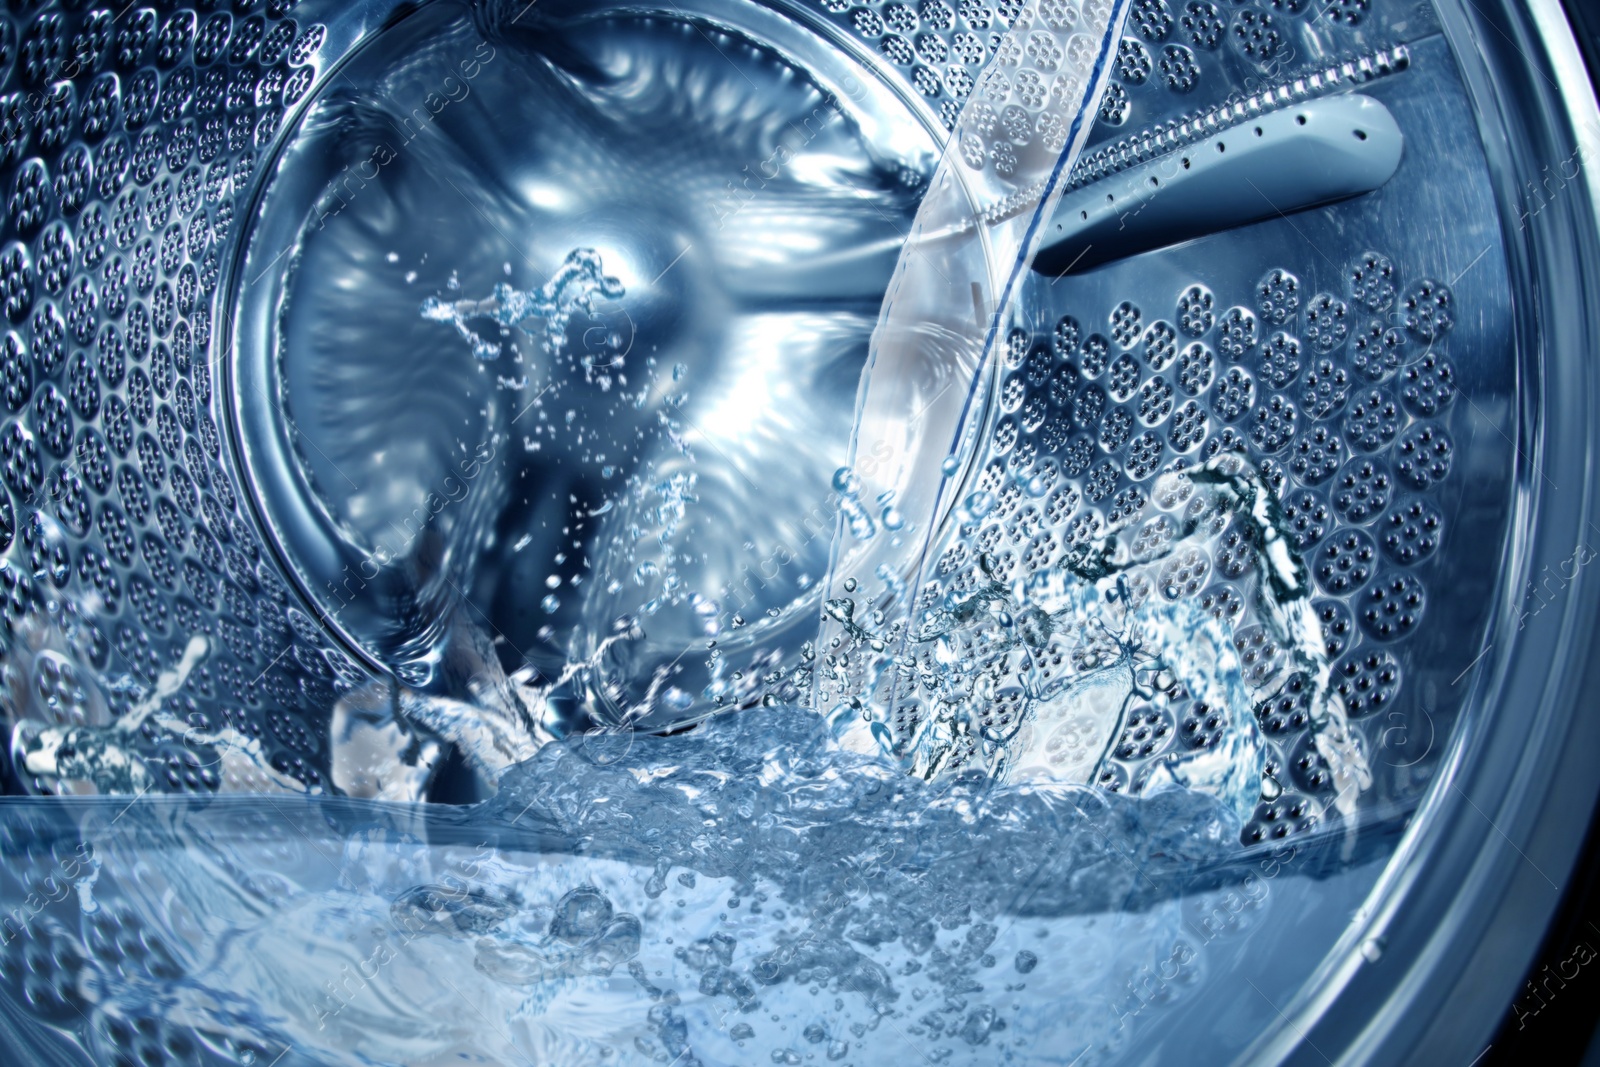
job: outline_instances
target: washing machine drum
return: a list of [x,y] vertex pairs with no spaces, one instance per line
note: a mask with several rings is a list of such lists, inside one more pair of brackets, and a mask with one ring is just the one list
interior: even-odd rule
[[1554,3],[1249,0],[695,0],[688,2],[207,0],[188,7],[21,3],[0,17],[1,300],[0,577],[7,728],[0,1025],[26,1062],[677,1062],[928,1059],[940,1062],[1472,1062],[1489,1043],[1559,899],[1599,791],[1591,716],[1594,429],[1599,111],[1565,16]]

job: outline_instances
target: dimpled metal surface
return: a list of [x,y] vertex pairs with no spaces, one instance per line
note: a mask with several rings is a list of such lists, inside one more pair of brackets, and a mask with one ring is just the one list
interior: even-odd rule
[[[272,767],[312,788],[322,785],[318,717],[355,673],[350,660],[305,623],[264,547],[233,467],[217,401],[222,353],[214,342],[219,286],[262,158],[327,61],[325,26],[288,0],[255,3],[112,7],[17,4],[0,16],[0,178],[6,209],[0,267],[5,312],[3,464],[0,516],[7,682],[29,716],[70,726],[118,717],[176,661],[193,635],[206,634],[213,652],[173,698],[182,718],[204,731],[232,726],[264,740]],[[169,790],[249,789],[262,783],[224,778],[180,743],[150,734],[140,755],[156,771],[154,787]],[[85,669],[111,681],[103,708],[81,698]],[[47,627],[56,655],[21,655]],[[38,791],[49,784],[23,775],[10,787]]]
[[[1487,182],[1447,51],[1428,10],[1397,4],[1344,3],[1320,18],[1293,4],[1136,3],[1098,126],[1070,181],[1078,187],[1194,141],[1222,123],[1358,84],[1392,108],[1409,141],[1400,174],[1373,196],[1190,243],[1059,282],[1038,277],[1024,294],[998,390],[1014,416],[1000,422],[993,475],[1052,456],[1065,477],[1013,549],[1027,566],[1046,565],[1063,544],[1139,513],[1160,473],[1228,450],[1244,454],[1286,501],[1324,601],[1329,650],[1376,751],[1395,726],[1446,728],[1449,665],[1471,658],[1472,590],[1488,586],[1507,464],[1467,445],[1472,418],[1497,427],[1507,418],[1509,313]],[[213,649],[177,695],[182,717],[205,729],[229,726],[261,740],[275,771],[326,789],[327,709],[365,674],[286,586],[237,478],[218,401],[217,294],[263,161],[328,64],[360,37],[320,7],[273,3],[27,10],[0,15],[0,190],[7,196],[0,293],[8,324],[0,349],[5,421],[0,431],[0,582],[9,643],[24,639],[28,615],[51,615],[68,645],[55,657],[7,657],[11,684],[39,717],[64,724],[120,715],[203,632]],[[1026,56],[994,55],[1020,4],[933,0],[918,4],[818,1],[793,10],[844,35],[878,74],[901,83],[950,129],[986,70],[1041,72],[1057,61],[1046,34]],[[1310,823],[1322,788],[1286,691],[1264,701],[1260,715],[1288,794],[1245,831],[1251,838]],[[164,789],[256,788],[262,782],[223,780],[182,745],[150,736],[147,754]],[[1241,595],[1227,561],[1189,554],[1162,577],[1175,591],[1198,587],[1223,611]],[[1151,709],[1130,728],[1153,733],[1114,754],[1128,777],[1183,737],[1182,709],[1156,742]],[[1041,132],[1009,124],[1003,108],[987,131],[985,168]],[[1397,756],[1373,803],[1414,795],[1427,769]],[[71,696],[82,668],[131,683],[108,693],[104,710]],[[1432,150],[1462,156],[1464,177],[1449,189],[1416,162]],[[1004,87],[1024,103],[1043,88],[1025,78]],[[1076,17],[1070,7],[1043,2],[1040,19]]]

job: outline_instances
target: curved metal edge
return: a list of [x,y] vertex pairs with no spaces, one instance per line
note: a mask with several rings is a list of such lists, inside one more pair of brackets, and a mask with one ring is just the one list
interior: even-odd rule
[[224,462],[240,490],[241,503],[249,510],[266,555],[272,559],[277,573],[287,578],[290,596],[319,620],[338,648],[367,670],[385,676],[390,672],[338,624],[323,619],[315,598],[310,595],[310,581],[291,560],[259,494],[251,488],[259,464],[251,463],[242,407],[246,402],[240,379],[249,369],[239,367],[237,330],[261,327],[239,308],[256,221],[283,155],[330,80],[337,77],[368,41],[395,16],[412,12],[404,0],[372,0],[325,12],[307,7],[305,15],[328,15],[326,54],[337,57],[319,69],[317,80],[291,110],[286,111],[269,143],[258,147],[258,160],[241,198],[239,217],[245,224],[234,228],[223,258],[224,269],[213,298],[212,331],[212,362],[217,383],[211,406],[228,446],[223,449]]
[[[213,317],[213,362],[219,367],[216,416],[231,444],[229,465],[280,574],[292,580],[292,595],[342,651],[378,676],[391,676],[397,665],[373,649],[371,622],[353,624],[328,609],[317,582],[330,576],[337,580],[340,563],[348,562],[335,532],[336,522],[323,508],[306,506],[316,495],[306,492],[298,464],[275,464],[265,457],[288,455],[293,449],[287,432],[275,418],[262,425],[244,409],[275,394],[277,370],[271,335],[275,330],[273,300],[246,300],[244,284],[250,264],[252,228],[246,227],[234,236]],[[877,56],[814,10],[792,0],[712,0],[699,11],[647,0],[591,0],[558,8],[558,16],[589,19],[658,14],[700,22],[755,41],[807,72],[839,99],[855,104],[867,93],[895,100],[912,121],[905,132],[879,129],[876,136],[911,158],[924,152],[931,164],[942,153],[947,135],[934,110]],[[328,86],[396,23],[439,7],[439,0],[417,6],[401,0],[369,0],[329,18],[331,60],[296,107],[284,116],[271,142],[261,149],[241,217],[253,223],[261,218],[281,161]],[[839,60],[823,71],[801,59],[814,53],[813,40]],[[239,353],[249,347],[240,331],[253,332],[261,358],[243,366]],[[285,248],[264,270],[287,269],[298,251]],[[290,546],[284,529],[298,525],[311,533]],[[321,564],[308,566],[300,556],[311,553]],[[265,501],[256,483],[274,487]],[[339,609],[360,617],[360,604]]]

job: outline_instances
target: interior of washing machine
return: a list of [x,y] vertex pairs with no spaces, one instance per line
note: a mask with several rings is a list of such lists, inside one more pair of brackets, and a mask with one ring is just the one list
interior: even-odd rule
[[1588,17],[1550,0],[403,0],[223,0],[116,7],[20,0],[0,15],[0,328],[0,709],[0,1039],[12,1062],[50,1064],[1087,1064],[1580,1062],[1593,1036],[1595,721],[1594,475],[1600,122]]

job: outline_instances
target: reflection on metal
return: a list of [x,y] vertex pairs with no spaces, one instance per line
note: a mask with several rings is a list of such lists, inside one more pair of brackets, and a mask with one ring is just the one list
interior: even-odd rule
[[[962,792],[943,834],[889,781],[799,755],[786,790],[724,758],[672,783],[644,750],[662,739],[598,733],[568,740],[522,777],[530,796],[578,768],[539,808],[508,789],[504,834],[469,860],[460,815],[350,799],[467,799],[446,777],[471,726],[523,725],[499,660],[564,666],[571,650],[546,640],[622,610],[579,547],[661,515],[648,496],[596,504],[595,484],[683,454],[638,437],[626,452],[531,429],[542,413],[619,436],[660,424],[606,403],[660,373],[647,404],[672,400],[701,477],[674,553],[683,582],[729,581],[714,668],[695,618],[657,613],[647,638],[684,654],[684,693],[726,680],[733,707],[781,694],[755,655],[802,631],[839,498],[828,479],[887,272],[944,127],[950,130],[1014,20],[1058,1],[707,0],[659,5],[642,43],[619,30],[652,5],[627,0],[481,0],[472,4],[315,0],[104,7],[44,0],[0,13],[0,184],[9,194],[0,279],[4,307],[0,621],[13,726],[12,792],[192,791],[196,801],[15,800],[0,880],[0,1042],[18,1062],[439,1062],[460,1051],[494,1062],[499,1019],[549,1040],[532,1059],[611,1063],[633,1055],[728,1064],[789,1059],[822,1001],[763,987],[762,1012],[740,1012],[733,971],[691,972],[701,929],[739,928],[738,968],[771,959],[886,992],[885,975],[914,994],[853,1024],[857,1063],[893,1058],[907,1033],[953,1063],[1081,1055],[1084,1062],[1472,1062],[1521,973],[1594,801],[1595,728],[1578,672],[1595,621],[1587,567],[1537,611],[1593,532],[1596,291],[1595,207],[1576,178],[1600,120],[1555,0],[1140,0],[1073,189],[1098,195],[1233,128],[1356,90],[1382,102],[1407,140],[1388,184],[1325,206],[1268,167],[1246,173],[1287,214],[1062,275],[1030,277],[994,383],[989,463],[950,464],[983,491],[992,567],[1025,568],[1110,523],[1159,548],[1173,467],[1237,452],[1281,495],[1320,594],[1314,604],[1349,714],[1375,762],[1359,845],[1374,862],[1333,874],[1327,782],[1292,686],[1254,709],[1270,757],[1242,859],[1143,905],[1160,863],[1194,858],[1108,849],[1170,753],[1215,736],[1206,708],[1164,699],[1128,707],[1090,805],[1028,805],[1047,835],[973,833]],[[396,987],[387,1016],[320,999],[322,984],[394,949],[391,901],[458,876],[507,884],[539,941],[553,902],[595,902],[594,883],[650,923],[642,946],[655,978],[533,999],[502,929],[482,945],[423,937],[367,991]],[[634,297],[567,337],[572,402],[543,390],[548,362],[471,363],[449,331],[414,349],[421,297],[511,279],[526,287],[570,249],[594,245]],[[639,122],[615,144],[556,139],[563,103],[633,85],[629,106],[731,103],[693,144],[678,124]],[[1197,588],[1209,611],[1234,619],[1249,592],[1224,529],[1221,552],[1185,554],[1148,595]],[[469,635],[420,665],[460,701],[367,684],[399,645],[432,651],[431,609],[460,603]],[[566,94],[506,91],[572,14],[595,30]],[[419,33],[384,89],[388,103],[334,98],[379,47],[464,10],[485,39]],[[660,748],[740,729],[768,741],[804,735],[806,720],[755,707]],[[727,871],[747,870],[817,933],[793,942],[784,910],[732,909]],[[541,171],[484,192],[452,161],[510,153]],[[728,97],[662,90],[660,52],[680,51]],[[1261,629],[1236,628],[1237,650],[1264,686],[1283,659]],[[579,940],[543,973],[564,981],[630,936]],[[363,302],[336,330],[306,327],[339,293],[306,283],[320,272]],[[788,113],[812,150],[784,163],[762,139]],[[1177,196],[1218,231],[1244,194],[1223,194]],[[449,926],[489,927],[505,907],[474,888]],[[299,182],[315,215],[271,211],[261,187]],[[899,952],[939,926],[938,985]],[[1028,980],[990,1006],[957,981],[997,988],[1011,958]],[[639,628],[591,641],[660,661]],[[251,429],[293,424],[272,468]],[[208,795],[287,789],[349,794],[298,801]],[[868,438],[861,478],[908,451]],[[371,1045],[441,1031],[438,1055]],[[980,217],[1001,224],[1037,202],[1025,189]],[[1018,705],[1009,684],[987,706],[991,736]],[[718,556],[702,546],[737,523],[751,541]],[[981,285],[956,294],[983,321],[998,310]],[[811,93],[837,100],[850,121],[820,124]],[[879,531],[931,534],[885,507]],[[1039,936],[1045,907],[1085,922]],[[1002,133],[1018,148],[1046,131],[1012,122]],[[279,286],[252,312],[237,285]],[[398,604],[416,630],[370,625]],[[590,829],[648,848],[599,850]],[[619,652],[606,662],[616,679],[643,677]],[[1156,231],[1155,200],[1128,225]],[[130,777],[95,786],[92,763]]]
[[1380,102],[1362,94],[1306,102],[1227,127],[1206,138],[1066,194],[1056,212],[1050,236],[1035,263],[1036,269],[1049,273],[1085,270],[1116,259],[1258,221],[1289,214],[1372,191],[1391,179],[1399,165],[1404,138],[1392,115]]
[[[936,141],[894,93],[814,35],[782,37],[757,5],[719,4],[716,32],[701,9],[596,14],[594,5],[544,4],[498,39],[446,4],[421,11],[370,39],[311,105],[273,170],[249,244],[239,299],[236,410],[247,466],[269,532],[322,621],[366,659],[437,695],[462,698],[448,615],[464,601],[467,623],[494,636],[509,666],[547,680],[572,676],[570,665],[606,662],[602,703],[678,702],[709,687],[704,642],[716,638],[729,674],[801,628],[813,628],[832,530],[830,475],[845,461],[854,393],[883,292],[936,154]],[[494,359],[481,361],[450,328],[418,319],[425,297],[482,299],[501,283],[533,291],[573,249],[590,248],[627,293],[572,316],[560,337],[542,342],[475,316]],[[413,135],[410,109],[467,56],[482,63],[469,91]],[[388,145],[396,157],[332,211],[319,207],[323,187]],[[656,685],[652,671],[670,663],[674,675]]]

